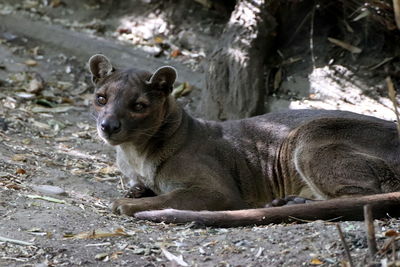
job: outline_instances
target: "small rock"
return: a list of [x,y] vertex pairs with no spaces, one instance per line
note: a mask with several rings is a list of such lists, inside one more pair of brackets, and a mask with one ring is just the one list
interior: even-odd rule
[[108,258],[108,253],[98,253],[100,254],[96,254],[95,257],[96,260],[100,260],[100,261],[102,260],[106,260],[107,256]]
[[37,79],[35,78],[31,80],[27,89],[28,92],[33,93],[37,93],[43,90],[44,86],[43,81],[42,79]]
[[29,59],[25,61],[24,64],[30,67],[38,66],[36,65],[38,64],[37,61],[30,59]]
[[146,52],[150,54],[155,57],[157,57],[161,55],[162,51],[162,49],[158,46],[144,46],[142,49]]
[[181,46],[186,49],[191,50],[196,47],[197,42],[197,38],[195,34],[191,32],[185,31],[181,31],[178,35],[178,39]]
[[5,32],[1,34],[1,37],[7,41],[7,42],[11,42],[16,40],[17,38],[18,40],[18,36],[12,33],[8,32]]
[[34,190],[41,193],[51,195],[67,195],[67,194],[64,189],[61,188],[57,186],[47,185],[33,185],[32,188]]
[[8,127],[8,125],[4,118],[0,118],[0,129],[4,131],[7,131]]

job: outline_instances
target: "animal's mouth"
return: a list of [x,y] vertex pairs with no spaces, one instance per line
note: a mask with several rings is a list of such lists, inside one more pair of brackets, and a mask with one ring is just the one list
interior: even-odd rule
[[105,139],[103,137],[103,140],[105,140],[108,144],[113,146],[120,145],[120,144],[124,142],[122,142],[118,140],[109,139]]
[[110,145],[115,146],[120,144],[124,142],[116,135],[118,134],[112,134],[110,135],[102,131],[101,129],[97,128],[97,130],[98,134],[103,141]]

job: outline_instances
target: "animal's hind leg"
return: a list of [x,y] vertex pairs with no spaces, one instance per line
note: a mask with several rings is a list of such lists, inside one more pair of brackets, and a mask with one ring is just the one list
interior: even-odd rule
[[314,192],[317,195],[324,199],[349,196],[355,196],[375,194],[389,192],[400,191],[400,178],[388,164],[381,158],[365,153],[360,152],[349,146],[344,144],[328,144],[324,145],[303,147],[295,151],[294,158],[295,168],[302,178]]

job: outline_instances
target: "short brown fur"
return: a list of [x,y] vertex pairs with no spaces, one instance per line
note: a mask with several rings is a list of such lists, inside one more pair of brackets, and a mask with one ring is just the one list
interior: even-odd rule
[[99,135],[108,143],[116,147],[118,164],[123,174],[156,195],[149,197],[139,194],[140,198],[125,198],[114,201],[113,212],[129,215],[142,211],[170,208],[184,210],[232,210],[263,207],[274,199],[292,195],[316,199],[326,199],[367,195],[400,191],[400,145],[395,123],[375,118],[344,111],[296,110],[264,115],[242,120],[221,122],[206,121],[193,118],[178,105],[170,94],[177,72],[171,67],[163,67],[152,73],[136,70],[116,70],[105,56],[95,55],[90,59],[89,63],[96,89],[94,103]]

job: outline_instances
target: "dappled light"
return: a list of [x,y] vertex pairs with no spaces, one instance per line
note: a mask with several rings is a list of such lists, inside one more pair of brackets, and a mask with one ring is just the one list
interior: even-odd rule
[[375,84],[372,89],[366,80],[358,76],[345,66],[339,65],[333,65],[320,68],[315,68],[309,76],[309,88],[302,88],[307,90],[309,94],[307,99],[293,101],[289,104],[289,108],[294,109],[302,109],[306,108],[321,109],[334,109],[358,112],[362,110],[364,114],[379,117],[388,120],[396,120],[392,104],[389,99],[377,93],[382,90],[387,90],[384,81],[381,81],[380,84]]
[[293,0],[130,0],[0,0],[0,266],[11,266],[351,266],[399,266],[400,252],[400,203],[400,123],[394,107],[399,104],[400,68],[400,1],[390,0],[313,1]]

